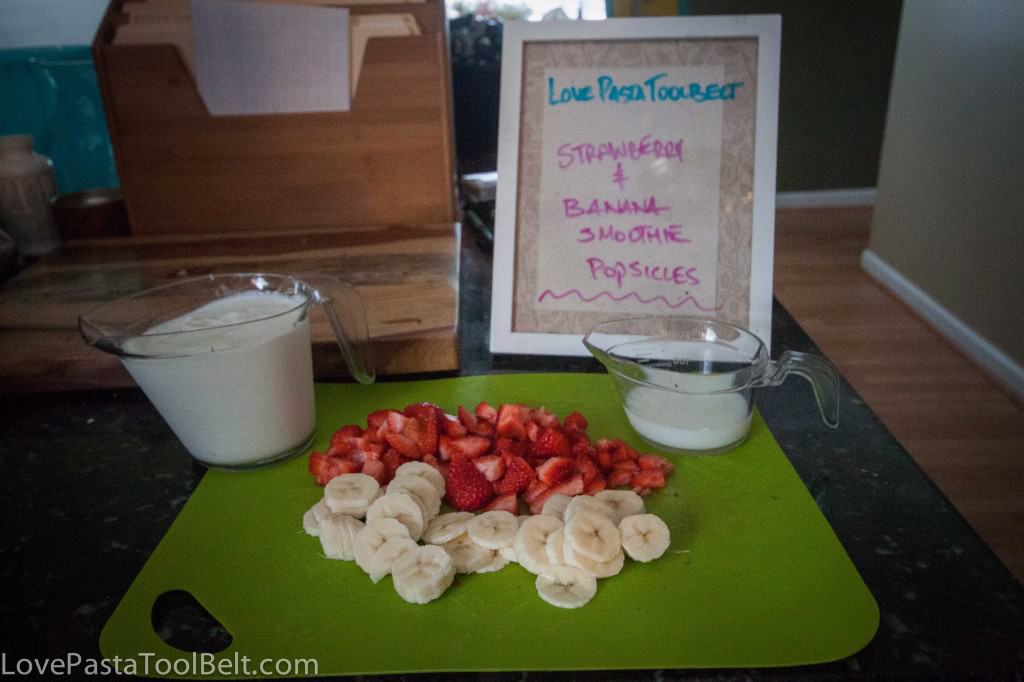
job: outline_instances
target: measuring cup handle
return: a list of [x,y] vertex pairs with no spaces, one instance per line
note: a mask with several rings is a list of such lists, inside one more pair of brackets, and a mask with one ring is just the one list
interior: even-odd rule
[[820,356],[794,351],[786,351],[779,359],[771,364],[763,386],[775,386],[780,384],[792,373],[807,380],[811,385],[823,420],[827,426],[834,428],[838,427],[839,391],[838,374],[832,364]]
[[312,288],[314,299],[320,303],[335,335],[349,371],[356,380],[364,384],[374,383],[375,378],[375,366],[372,355],[365,307],[359,294],[353,286],[334,277],[325,275],[303,275],[302,280]]

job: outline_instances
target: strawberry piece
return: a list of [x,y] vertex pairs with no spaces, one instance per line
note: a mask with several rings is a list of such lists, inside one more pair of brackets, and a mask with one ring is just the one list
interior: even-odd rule
[[632,471],[625,469],[615,469],[607,476],[607,485],[612,488],[630,485],[634,475]]
[[394,433],[402,433],[405,429],[409,420],[408,417],[401,413],[390,409],[387,414],[387,429]]
[[308,464],[308,470],[314,477],[317,484],[322,486],[335,477],[347,473],[357,473],[360,469],[359,465],[352,461],[341,457],[330,456],[321,452],[311,452]]
[[607,483],[603,477],[598,477],[585,486],[584,494],[591,495],[606,489],[607,487]]
[[481,402],[476,406],[475,411],[476,416],[481,420],[491,423],[492,425],[496,422],[498,411],[492,406],[485,402]]
[[439,422],[441,425],[441,432],[445,435],[456,438],[466,436],[470,430],[458,419],[450,415],[444,414]]
[[558,429],[548,427],[542,430],[536,441],[530,448],[530,455],[536,457],[569,457],[571,453],[571,447],[568,439],[564,432]]
[[536,474],[539,480],[550,486],[559,484],[573,475],[575,470],[574,463],[571,459],[563,457],[554,457],[547,460],[536,470]]
[[499,436],[522,439],[527,437],[526,430],[526,418],[525,411],[521,405],[517,404],[502,404],[499,408],[497,413],[496,432]]
[[516,494],[508,494],[497,497],[484,507],[484,511],[504,510],[514,515],[519,515],[519,502]]
[[577,459],[584,458],[594,461],[597,456],[597,452],[587,439],[581,438],[572,442],[571,451],[571,455]]
[[460,438],[451,438],[447,436],[440,436],[438,451],[442,460],[447,461],[461,457],[472,458],[478,457],[488,452],[491,448],[491,442],[489,438],[478,436],[467,436]]
[[467,431],[472,431],[476,428],[478,420],[477,416],[461,405],[458,408],[458,418],[461,424],[465,427]]
[[348,425],[339,429],[332,435],[329,447],[327,451],[327,455],[345,455],[350,454],[360,448],[363,434],[363,430],[358,425]]
[[362,473],[369,475],[376,479],[379,484],[385,485],[389,480],[387,467],[383,461],[377,460],[366,460],[362,467]]
[[659,469],[648,469],[642,470],[635,474],[632,480],[632,485],[634,489],[638,487],[652,489],[659,489],[664,487],[666,483],[663,472]]
[[574,411],[566,416],[563,422],[564,427],[566,431],[572,430],[585,431],[588,426],[588,421],[579,411]]
[[611,451],[607,448],[597,448],[595,452],[595,459],[598,466],[601,470],[606,472],[612,468]]
[[505,474],[500,480],[495,482],[494,489],[500,495],[516,494],[525,490],[535,481],[535,475],[533,469],[523,458],[516,456],[505,456]]
[[369,414],[367,417],[368,431],[376,431],[381,425],[387,421],[387,417],[390,410],[379,410]]
[[557,485],[549,486],[534,497],[528,504],[532,513],[537,514],[541,513],[545,502],[552,496],[556,494],[563,494],[571,497],[583,493],[584,487],[581,476],[578,473],[567,480]]
[[535,423],[542,427],[548,427],[559,428],[560,426],[557,415],[549,411],[543,406],[531,412],[531,420]]
[[389,448],[381,455],[381,460],[387,468],[387,480],[390,481],[394,476],[397,469],[402,463],[401,456],[396,450]]
[[636,462],[626,460],[613,464],[612,471],[627,471],[631,474],[639,473],[640,469]]
[[474,464],[480,472],[484,474],[488,481],[493,482],[497,481],[504,476],[506,467],[505,461],[502,456],[493,454],[479,457],[472,460]]
[[421,453],[435,453],[437,449],[439,426],[445,418],[444,414],[440,407],[431,403],[418,403],[406,407],[403,414],[415,420],[419,428],[419,435],[413,440],[416,440]]
[[602,476],[596,465],[585,456],[575,458],[574,467],[582,475],[584,484],[588,485],[596,479]]
[[421,454],[415,441],[407,436],[400,433],[388,433],[384,436],[388,444],[401,455],[410,459],[419,459]]
[[526,424],[526,434],[527,438],[530,442],[534,442],[539,438],[541,427],[538,423],[531,421]]
[[527,487],[523,495],[524,501],[532,507],[533,502],[547,491],[550,486],[536,478]]
[[484,506],[493,499],[494,493],[492,485],[468,458],[454,458],[449,466],[446,478],[446,488],[445,501],[454,509],[458,511],[476,511]]
[[495,453],[507,454],[513,456],[523,457],[527,454],[528,442],[521,440],[514,440],[510,438],[500,437],[494,441],[494,449]]

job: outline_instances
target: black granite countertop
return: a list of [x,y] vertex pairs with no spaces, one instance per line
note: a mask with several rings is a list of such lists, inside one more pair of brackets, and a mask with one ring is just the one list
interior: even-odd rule
[[[821,427],[810,390],[793,379],[781,387],[760,393],[757,407],[838,536],[880,606],[881,620],[875,639],[855,656],[833,663],[795,668],[752,670],[650,671],[575,674],[531,673],[529,678],[643,679],[1024,679],[1024,590],[849,386],[842,383],[840,427],[834,431]],[[3,501],[0,566],[3,672],[12,671],[22,659],[99,657],[98,637],[104,623],[203,475],[139,390],[0,396],[0,495]],[[493,357],[487,352],[490,264],[485,250],[471,237],[464,240],[460,342],[463,374],[516,371],[602,371],[597,362],[580,358]],[[818,352],[811,341],[783,308],[774,307],[773,355],[789,349]],[[521,675],[489,673],[486,679],[519,679]]]

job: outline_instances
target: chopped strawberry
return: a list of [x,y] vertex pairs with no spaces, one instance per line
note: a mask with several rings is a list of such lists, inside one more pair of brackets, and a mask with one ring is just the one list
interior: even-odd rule
[[530,455],[536,457],[568,457],[571,453],[571,447],[568,439],[564,432],[555,428],[548,427],[543,429],[537,439],[530,448]]
[[585,486],[584,494],[591,495],[606,489],[607,487],[607,483],[603,477],[598,477]]
[[548,490],[550,486],[538,479],[534,479],[528,486],[523,494],[523,498],[525,502],[532,506],[534,501]]
[[402,456],[412,459],[419,459],[421,454],[415,441],[408,437],[400,433],[387,433],[385,436],[387,443]]
[[606,472],[612,468],[611,453],[610,449],[606,448],[599,448],[596,449],[595,460],[598,466],[601,470]]
[[402,462],[400,454],[395,449],[388,448],[381,456],[381,460],[387,468],[387,479],[389,480],[394,477],[395,472]]
[[331,456],[321,452],[311,452],[308,464],[308,469],[318,485],[324,485],[336,476],[348,473],[356,473],[361,468],[356,463],[344,458]]
[[545,461],[536,471],[537,478],[548,485],[557,485],[573,475],[574,471],[574,464],[571,459],[563,457],[554,457]]
[[422,461],[427,464],[434,467],[435,469],[439,468],[439,462],[436,456],[428,453],[423,457]]
[[639,472],[640,468],[636,462],[626,460],[613,464],[612,471],[619,471],[623,470],[635,474]]
[[440,421],[442,433],[455,438],[466,436],[468,433],[468,428],[458,419],[450,415],[444,414]]
[[383,453],[386,448],[386,445],[381,443],[372,443],[367,441],[361,445],[360,450],[364,455],[365,459],[370,460],[380,460]]
[[461,423],[469,432],[476,428],[478,419],[476,415],[461,405],[458,408],[458,418]]
[[659,469],[648,469],[642,470],[635,474],[632,480],[632,485],[634,489],[638,487],[653,489],[659,489],[664,487],[666,483],[663,472]]
[[358,426],[354,425],[349,425],[339,429],[332,435],[329,447],[327,451],[327,455],[348,455],[360,448],[363,434],[363,430]]
[[481,402],[476,406],[475,411],[476,416],[480,419],[494,424],[497,419],[497,410],[486,402]]
[[478,436],[467,436],[460,438],[451,438],[447,436],[441,436],[439,440],[439,453],[442,460],[447,461],[460,457],[473,458],[478,457],[488,452],[491,448],[491,442],[489,438]]
[[367,417],[368,430],[372,431],[376,431],[381,425],[387,421],[388,414],[392,410],[379,410],[369,414]]
[[366,460],[362,467],[362,473],[369,475],[376,479],[380,485],[385,485],[389,479],[387,466],[381,460]]
[[458,511],[476,511],[488,503],[495,496],[492,485],[468,458],[454,458],[450,463],[446,479],[446,489],[445,500],[454,509]]
[[500,436],[521,439],[526,438],[526,415],[523,406],[518,404],[503,404],[498,408],[496,427],[496,433]]
[[542,406],[531,413],[531,419],[541,427],[550,427],[559,428],[560,424],[557,416]]
[[497,437],[494,442],[494,451],[497,453],[508,454],[514,456],[524,457],[527,454],[528,444],[525,440],[516,440],[505,437]]
[[494,435],[495,431],[495,427],[493,423],[482,419],[479,419],[475,428],[471,430],[471,433],[481,436],[490,437]]
[[596,459],[597,453],[595,449],[585,437],[572,442],[571,451],[571,455],[577,459],[584,457],[592,461]]
[[580,494],[584,491],[584,487],[581,475],[577,474],[567,480],[557,485],[548,486],[533,497],[534,499],[527,501],[532,514],[539,514],[542,510],[545,502],[552,496],[556,494],[563,494],[571,497]]
[[534,469],[522,458],[517,456],[505,456],[505,475],[494,484],[495,491],[500,495],[514,494],[526,490],[535,479]]
[[479,471],[484,474],[488,481],[493,482],[497,481],[504,476],[506,467],[505,461],[502,456],[493,454],[475,458],[472,461]]
[[593,462],[585,456],[575,458],[574,464],[576,469],[582,476],[585,485],[589,485],[594,480],[601,477],[601,473]]
[[566,431],[573,430],[585,431],[588,426],[588,421],[579,411],[574,411],[564,418],[563,424]]
[[484,507],[484,511],[504,510],[514,515],[519,515],[519,502],[516,494],[508,494],[497,497]]
[[419,427],[419,431],[416,440],[421,453],[433,453],[437,450],[439,425],[444,419],[444,414],[440,407],[431,403],[420,403],[407,406],[404,411],[405,416],[415,420]]
[[399,412],[390,409],[387,414],[387,429],[394,433],[402,433],[405,429],[409,418],[405,415]]
[[631,484],[634,474],[632,471],[625,469],[615,469],[607,476],[607,485],[612,488],[623,486],[628,486]]
[[541,426],[537,423],[533,421],[529,421],[526,425],[526,433],[527,439],[531,442],[535,442],[538,438],[540,434],[541,430]]

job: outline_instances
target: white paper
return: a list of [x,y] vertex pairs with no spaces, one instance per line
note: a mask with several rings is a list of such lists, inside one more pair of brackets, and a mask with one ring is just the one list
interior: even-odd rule
[[267,114],[349,110],[349,14],[345,8],[274,4],[242,0],[192,0],[192,28],[197,87],[208,110],[215,115]]

